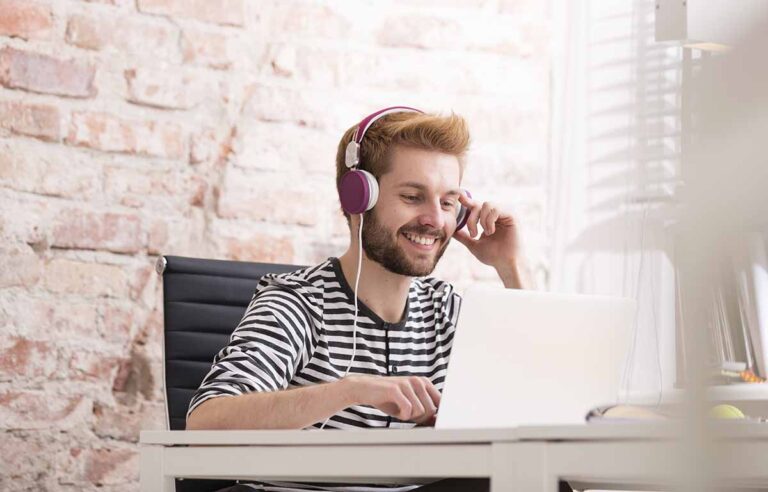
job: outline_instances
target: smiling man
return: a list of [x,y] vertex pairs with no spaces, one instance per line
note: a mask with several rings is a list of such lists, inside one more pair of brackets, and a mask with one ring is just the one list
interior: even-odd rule
[[[339,144],[336,161],[337,180],[343,211],[350,227],[350,247],[340,258],[330,258],[318,265],[285,274],[266,275],[259,283],[250,305],[227,346],[216,356],[212,368],[189,406],[187,429],[406,428],[433,425],[440,402],[461,300],[450,284],[429,276],[454,237],[480,261],[496,268],[506,288],[520,288],[517,231],[513,217],[489,203],[474,202],[460,187],[470,138],[465,121],[457,115],[437,116],[406,108],[389,108],[370,116],[345,132]],[[488,480],[446,480],[423,486],[419,492],[488,490]],[[269,490],[347,490],[343,485],[262,483],[237,486]],[[355,490],[414,490],[414,486],[351,488]],[[458,220],[465,220],[468,231],[457,230]],[[347,180],[360,187],[351,192]]]

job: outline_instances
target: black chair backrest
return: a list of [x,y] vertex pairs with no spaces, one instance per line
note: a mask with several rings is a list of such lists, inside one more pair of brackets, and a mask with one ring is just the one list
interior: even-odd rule
[[[262,276],[268,273],[280,273],[293,271],[303,266],[189,258],[176,256],[165,256],[158,259],[157,270],[163,277],[164,317],[164,353],[165,391],[168,425],[171,430],[185,430],[185,416],[192,397],[211,367],[214,356],[227,344],[232,333],[240,321]],[[177,482],[177,490],[192,491],[214,490],[229,484],[221,481],[184,480]]]
[[227,344],[232,333],[240,321],[262,276],[268,273],[290,272],[303,267],[293,265],[271,264],[165,256],[159,259],[158,270],[163,268],[165,388],[170,430],[184,430],[185,418],[189,403],[211,366],[214,356]]

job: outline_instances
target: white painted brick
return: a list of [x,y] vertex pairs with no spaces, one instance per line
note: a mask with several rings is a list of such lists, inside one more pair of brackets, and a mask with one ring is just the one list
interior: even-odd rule
[[[387,105],[404,104],[444,113],[453,111],[468,118],[473,141],[465,185],[517,213],[537,279],[546,279],[546,167],[549,115],[549,31],[547,3],[536,0],[398,0],[391,2],[331,2],[296,0],[249,2],[229,0],[227,11],[217,11],[204,0],[109,0],[38,2],[6,0],[3,7],[28,11],[29,17],[20,24],[0,23],[0,36],[6,36],[4,67],[17,67],[0,80],[0,240],[0,327],[7,336],[0,349],[0,420],[8,438],[0,448],[0,459],[15,471],[12,484],[0,476],[0,489],[133,490],[137,485],[137,431],[162,426],[162,284],[152,268],[157,254],[308,264],[345,253],[350,233],[339,209],[334,180],[336,148],[341,134],[368,113]],[[472,282],[500,284],[492,271],[478,263],[461,244],[452,243],[434,274],[463,289]],[[13,63],[35,60],[40,73],[31,79]]]

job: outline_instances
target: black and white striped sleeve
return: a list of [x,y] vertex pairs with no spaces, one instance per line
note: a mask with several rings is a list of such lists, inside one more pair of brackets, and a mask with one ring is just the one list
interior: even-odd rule
[[215,356],[212,367],[191,401],[187,415],[202,402],[214,397],[239,395],[251,392],[267,392],[285,389],[295,374],[309,359],[317,340],[311,319],[300,295],[292,290],[280,288],[268,288],[258,292],[251,301],[242,319],[232,334],[229,344]]
[[450,323],[455,327],[458,323],[458,319],[461,309],[462,297],[451,287],[446,299],[445,307],[446,319],[450,320]]
[[441,329],[454,328],[457,326],[461,307],[462,299],[461,295],[457,293],[453,285],[447,282],[432,277],[424,278],[425,282],[431,285],[434,305],[436,310],[439,314],[436,321]]

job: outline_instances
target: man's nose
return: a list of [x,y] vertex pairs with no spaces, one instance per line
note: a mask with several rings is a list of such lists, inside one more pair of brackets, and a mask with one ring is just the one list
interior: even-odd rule
[[421,211],[419,218],[419,224],[423,226],[428,226],[441,231],[444,228],[446,220],[446,213],[443,209],[439,200],[436,201],[430,201],[425,203]]

